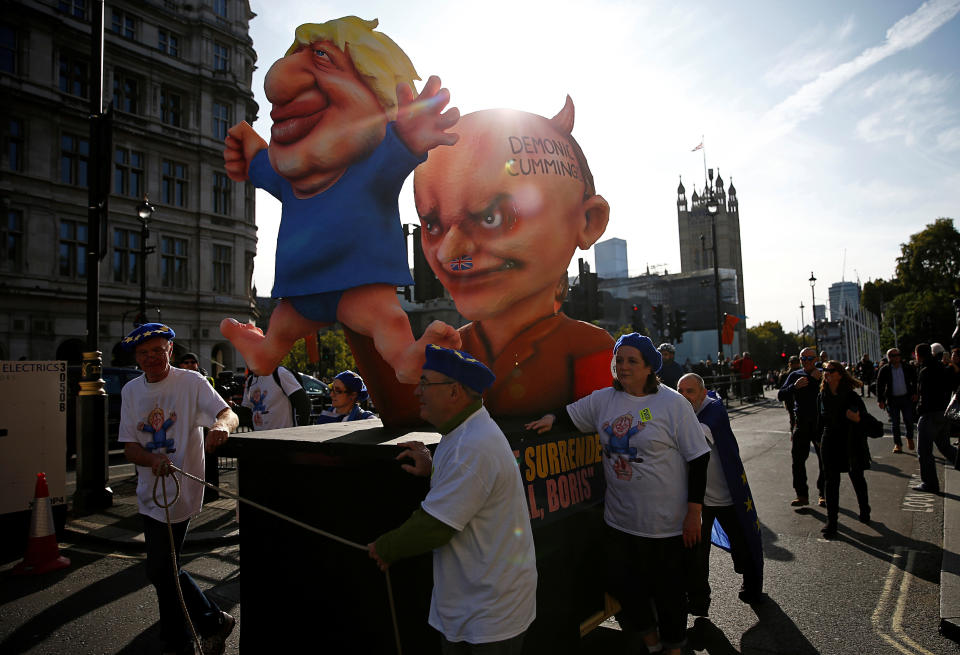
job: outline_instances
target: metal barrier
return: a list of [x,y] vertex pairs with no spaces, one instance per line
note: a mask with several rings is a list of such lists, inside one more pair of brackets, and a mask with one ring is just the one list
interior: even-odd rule
[[222,471],[231,471],[237,469],[237,459],[234,457],[217,457],[217,463],[218,469]]
[[726,406],[736,399],[741,404],[755,401],[763,398],[763,375],[758,370],[746,379],[741,379],[733,372],[703,377],[706,389],[716,391]]

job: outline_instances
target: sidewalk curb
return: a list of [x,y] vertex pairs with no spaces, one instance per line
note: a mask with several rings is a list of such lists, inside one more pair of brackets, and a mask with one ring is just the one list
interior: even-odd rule
[[[78,516],[73,513],[73,507],[68,502],[68,510],[63,532],[66,539],[79,543],[83,542],[118,548],[132,552],[145,552],[146,548],[136,493],[136,478],[131,465],[125,464],[111,467],[109,482],[114,490],[111,505],[93,513]],[[236,508],[237,501],[228,497],[215,499],[205,498],[200,512],[191,518],[191,524],[184,540],[184,547],[188,549],[207,548],[238,544],[241,539]],[[236,468],[222,471],[221,482],[225,487],[236,489]],[[68,496],[72,493],[71,480],[68,484]]]
[[[97,524],[80,517],[69,520],[64,527],[64,534],[79,543],[84,541],[104,545],[120,546],[127,549],[145,552],[145,542],[143,533]],[[222,546],[239,544],[241,531],[237,528],[229,531],[204,531],[196,532],[188,531],[184,541],[184,547],[195,546]]]
[[940,583],[940,633],[944,636],[960,642],[960,472],[948,463],[944,468],[943,533],[942,561]]

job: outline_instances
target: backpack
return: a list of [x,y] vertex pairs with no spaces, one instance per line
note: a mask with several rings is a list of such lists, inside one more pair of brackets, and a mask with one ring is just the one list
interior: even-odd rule
[[872,438],[879,438],[884,436],[884,424],[879,420],[867,412],[860,412],[860,420],[859,424],[861,432],[866,436]]
[[[295,425],[310,425],[310,409],[309,400],[306,396],[305,387],[300,373],[296,370],[286,369],[292,374],[301,388],[286,397],[291,404],[292,411]],[[279,389],[283,390],[279,374],[279,366],[273,370],[272,375],[273,379]],[[252,379],[255,375],[251,373],[247,375],[244,385],[245,394],[249,389]]]

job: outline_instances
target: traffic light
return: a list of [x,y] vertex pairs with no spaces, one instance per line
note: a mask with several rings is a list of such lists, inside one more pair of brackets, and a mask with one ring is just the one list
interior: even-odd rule
[[663,333],[665,325],[664,320],[664,309],[662,305],[654,305],[653,308],[654,323],[658,333],[658,335]]
[[679,343],[683,341],[683,334],[686,330],[687,324],[686,325],[687,314],[686,310],[679,309],[674,312],[674,324],[676,341]]
[[633,304],[632,307],[631,325],[633,332],[642,333],[643,323],[641,310],[638,304]]
[[432,271],[423,252],[421,241],[421,227],[416,227],[412,229],[414,260],[414,286],[413,295],[416,302],[421,303],[431,299],[444,297],[444,290],[441,284]]
[[584,320],[590,321],[601,318],[600,300],[598,290],[598,275],[589,271],[589,266],[585,264],[583,259],[579,258],[579,285],[583,295],[584,309]]

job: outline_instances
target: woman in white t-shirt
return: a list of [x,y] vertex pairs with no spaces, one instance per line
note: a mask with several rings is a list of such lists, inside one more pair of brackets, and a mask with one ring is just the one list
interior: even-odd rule
[[656,373],[663,362],[650,338],[634,333],[622,336],[614,347],[615,383],[525,426],[542,433],[557,424],[599,434],[606,485],[604,519],[608,527],[606,542],[608,592],[619,600],[623,610],[617,617],[624,631],[640,636],[648,650],[662,647],[665,653],[680,653],[685,642],[686,620],[682,558],[683,548],[696,544],[700,538],[700,519],[710,450],[691,405],[677,392],[659,383]]

